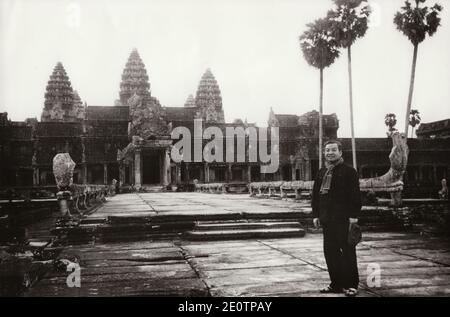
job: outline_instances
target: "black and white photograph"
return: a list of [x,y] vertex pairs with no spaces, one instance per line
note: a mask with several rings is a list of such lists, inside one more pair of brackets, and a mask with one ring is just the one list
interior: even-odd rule
[[281,297],[296,303],[303,297],[450,297],[450,211],[448,182],[450,169],[450,0],[0,0],[0,297],[126,297],[177,298],[167,304],[167,311],[207,314],[218,312],[278,312]]

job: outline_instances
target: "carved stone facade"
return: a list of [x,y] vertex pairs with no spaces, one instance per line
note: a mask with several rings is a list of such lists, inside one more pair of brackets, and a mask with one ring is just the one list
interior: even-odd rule
[[167,123],[165,119],[165,113],[158,100],[153,97],[144,97],[134,94],[127,102],[130,112],[130,126],[129,135],[134,136],[139,136],[146,139],[159,136],[168,135],[169,132]]
[[445,119],[447,120],[442,120],[434,122],[420,124],[420,125],[416,133],[419,139],[420,138],[434,139],[437,138],[450,138],[450,119]]

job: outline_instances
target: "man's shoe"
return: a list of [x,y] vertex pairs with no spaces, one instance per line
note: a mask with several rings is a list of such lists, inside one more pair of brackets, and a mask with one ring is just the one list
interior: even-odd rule
[[358,291],[356,288],[347,288],[349,289],[345,289],[344,292],[347,297],[355,297],[357,295]]
[[343,289],[341,288],[334,288],[329,285],[329,286],[326,287],[320,290],[320,293],[324,294],[333,293],[337,294],[339,293],[343,293]]

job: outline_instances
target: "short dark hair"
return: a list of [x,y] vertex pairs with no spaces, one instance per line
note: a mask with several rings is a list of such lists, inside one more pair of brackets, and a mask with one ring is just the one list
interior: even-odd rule
[[326,142],[325,141],[324,148],[329,144],[337,144],[339,152],[340,151],[342,151],[342,143],[340,141],[336,140],[330,140]]

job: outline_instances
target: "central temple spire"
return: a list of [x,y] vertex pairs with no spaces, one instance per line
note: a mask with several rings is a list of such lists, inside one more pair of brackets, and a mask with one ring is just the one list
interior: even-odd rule
[[120,86],[120,101],[122,105],[126,105],[129,98],[136,94],[143,97],[150,97],[150,89],[149,78],[146,71],[145,66],[136,48],[134,48],[131,53],[125,66],[122,76],[122,80]]
[[203,75],[200,81],[197,91],[196,95],[195,102],[196,107],[200,108],[201,113],[204,120],[211,122],[215,122],[224,123],[224,115],[222,107],[222,101],[221,92],[218,84],[214,76],[209,68],[208,68]]
[[220,90],[217,82],[214,76],[209,68],[208,68],[203,75],[201,79],[197,90],[196,97],[196,106],[202,108],[206,108],[212,106],[218,108],[222,108],[222,99]]

